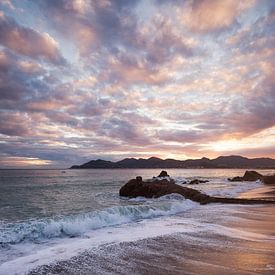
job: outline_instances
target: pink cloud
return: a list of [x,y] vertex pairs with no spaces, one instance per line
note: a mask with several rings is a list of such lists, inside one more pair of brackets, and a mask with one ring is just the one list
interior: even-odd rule
[[189,29],[195,32],[201,33],[214,31],[218,31],[229,27],[233,24],[240,13],[249,8],[253,6],[255,1],[253,0],[238,1],[232,0],[199,0],[197,1],[188,1],[186,5],[178,9],[178,18],[182,23],[185,26]]
[[20,26],[13,20],[5,15],[2,11],[0,14],[0,40],[2,45],[19,54],[27,56],[34,58],[42,58],[50,62],[55,63],[59,63],[64,61],[60,53],[58,45],[54,38],[47,33],[41,33],[32,29]]

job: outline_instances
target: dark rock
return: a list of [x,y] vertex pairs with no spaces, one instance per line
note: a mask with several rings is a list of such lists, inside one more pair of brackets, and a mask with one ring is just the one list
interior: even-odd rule
[[264,176],[259,173],[255,171],[246,171],[243,177],[243,180],[246,181],[252,181],[261,180],[263,177]]
[[177,193],[183,196],[187,199],[192,200],[201,204],[214,203],[219,203],[242,204],[265,204],[270,203],[275,204],[275,201],[271,201],[255,199],[248,199],[228,198],[212,197],[202,193],[200,191],[178,185],[169,181],[166,179],[159,180],[155,180],[148,182],[140,181],[140,177],[135,178],[137,179],[132,179],[122,186],[119,192],[120,196],[133,197],[131,198],[141,196],[148,198],[157,198],[169,194],[173,193]]
[[120,196],[135,197],[142,196],[148,198],[157,198],[169,194],[173,193],[177,193],[182,195],[189,199],[203,203],[208,201],[209,197],[208,195],[203,194],[196,190],[190,189],[192,188],[183,187],[171,182],[168,179],[156,180],[149,182],[139,182],[135,179],[132,179],[121,188],[119,192]]
[[264,176],[259,173],[255,171],[246,171],[243,177],[239,177],[239,176],[231,178],[231,179],[229,178],[228,180],[233,182],[240,181],[251,181],[262,180]]
[[169,177],[168,173],[166,172],[168,171],[163,171],[165,170],[161,171],[161,172],[158,177]]
[[194,185],[195,184],[199,184],[199,180],[197,179],[195,179],[191,181],[190,180],[189,184]]
[[195,179],[191,181],[188,183],[192,185],[195,184],[210,182],[207,180],[201,180]]
[[263,179],[264,184],[273,185],[275,185],[275,175],[271,175],[269,176],[264,176]]
[[137,176],[136,178],[137,182],[142,182],[142,177],[141,176]]

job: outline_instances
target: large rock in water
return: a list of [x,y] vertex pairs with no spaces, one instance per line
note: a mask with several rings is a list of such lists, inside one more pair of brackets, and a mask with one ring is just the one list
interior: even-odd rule
[[231,178],[232,179],[228,179],[228,180],[233,182],[238,181],[250,181],[263,180],[263,178],[264,176],[259,173],[255,171],[246,171],[243,177],[239,177],[239,176]]
[[264,176],[263,178],[263,182],[266,184],[271,185],[275,185],[275,175],[272,175],[268,176]]
[[261,180],[263,177],[264,176],[259,173],[255,171],[246,171],[243,177],[243,180],[246,181],[252,181]]
[[165,170],[161,171],[161,172],[158,177],[169,177],[168,173],[166,172],[168,171],[163,171]]
[[186,198],[191,200],[196,201],[202,204],[208,203],[210,198],[209,196],[198,191],[190,188],[180,186],[171,181],[167,179],[155,179],[149,182],[144,182],[141,177],[137,177],[136,179],[132,179],[125,184],[119,191],[120,196],[133,197],[138,197],[140,196],[148,198],[157,198],[168,194],[177,193],[182,195]]

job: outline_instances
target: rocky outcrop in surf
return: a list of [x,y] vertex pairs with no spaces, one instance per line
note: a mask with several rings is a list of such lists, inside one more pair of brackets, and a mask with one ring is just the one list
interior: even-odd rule
[[143,181],[142,177],[138,176],[136,179],[132,179],[122,186],[119,192],[120,196],[135,198],[135,197],[158,198],[162,196],[174,193],[180,194],[186,198],[201,204],[216,203],[241,204],[268,204],[270,203],[275,204],[275,201],[262,200],[258,199],[247,199],[235,198],[215,197],[207,195],[197,190],[191,188],[185,187],[175,184],[173,180],[168,178],[160,179],[155,178],[151,181],[147,182]]
[[259,173],[255,171],[246,171],[243,177],[239,177],[239,176],[231,178],[228,179],[228,180],[233,182],[240,181],[251,181],[262,180],[264,176]]
[[165,170],[161,171],[161,173],[157,176],[160,177],[170,177],[167,172],[168,171],[163,171]]
[[261,180],[264,184],[268,184],[269,185],[274,184],[275,186],[275,175],[263,175],[255,171],[246,171],[243,177],[239,177],[239,176],[227,179],[232,182],[247,181],[252,181]]
[[196,190],[178,185],[168,179],[160,179],[162,180],[155,179],[149,182],[144,182],[141,177],[137,177],[136,179],[132,179],[128,182],[121,188],[119,192],[120,196],[131,197],[140,197],[138,196],[149,198],[156,198],[173,193],[177,193],[184,196],[186,198],[203,204],[208,202],[210,197],[207,195],[200,192]]
[[275,185],[275,173],[274,175],[264,176],[263,178],[263,182],[268,185]]

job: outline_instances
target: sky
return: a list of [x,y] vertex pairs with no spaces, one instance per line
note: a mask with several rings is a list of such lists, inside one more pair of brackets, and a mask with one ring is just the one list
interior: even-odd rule
[[146,158],[152,157],[183,159],[207,157],[212,158],[222,155],[242,155],[248,157],[275,157],[275,76],[274,72],[275,50],[275,0],[181,0],[86,0],[0,0],[0,168],[67,167],[94,159],[118,160],[128,157]]

